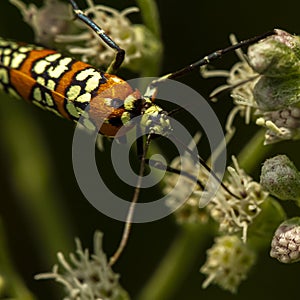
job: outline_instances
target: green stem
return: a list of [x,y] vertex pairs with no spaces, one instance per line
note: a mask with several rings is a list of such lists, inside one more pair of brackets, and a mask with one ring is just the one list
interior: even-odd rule
[[237,159],[241,168],[245,170],[247,173],[251,174],[257,166],[260,163],[264,160],[270,151],[271,151],[274,144],[264,146],[263,143],[264,143],[265,129],[263,128],[258,131],[244,147],[242,150],[239,154]]
[[205,241],[208,237],[211,230],[206,225],[200,224],[187,224],[182,227],[181,233],[173,243],[170,249],[158,268],[148,283],[144,288],[138,297],[138,300],[165,300],[172,299],[178,287],[179,288],[187,276],[191,268],[200,268],[195,263],[198,256],[206,250],[204,248],[206,244]]
[[0,102],[0,120],[2,129],[0,133],[2,146],[4,149],[6,159],[5,161],[11,184],[18,200],[17,204],[23,213],[35,242],[41,257],[47,265],[52,265],[57,251],[70,251],[72,243],[72,235],[69,229],[68,217],[66,216],[62,206],[63,200],[58,189],[56,183],[52,181],[55,176],[51,167],[54,163],[49,159],[50,155],[45,144],[43,135],[34,119],[21,103],[13,102],[7,95]]
[[154,34],[157,39],[160,39],[161,33],[159,15],[158,9],[156,4],[155,1],[151,0],[136,0],[137,3],[141,11],[141,13],[143,20],[144,25]]
[[[9,251],[5,237],[5,231],[3,227],[2,220],[0,220],[0,255],[1,275],[3,276],[5,292],[15,299],[24,300],[35,300],[35,298],[31,292],[27,288],[17,272],[9,254]],[[1,296],[1,291],[0,292],[0,298]]]
[[[144,35],[145,43],[148,43],[148,50],[144,52],[143,65],[139,72],[142,77],[157,76],[160,72],[163,50],[163,46],[161,42],[161,33],[159,15],[158,9],[154,0],[136,0],[137,3],[140,9],[143,21],[143,25],[139,25]],[[145,54],[148,52],[148,55]]]

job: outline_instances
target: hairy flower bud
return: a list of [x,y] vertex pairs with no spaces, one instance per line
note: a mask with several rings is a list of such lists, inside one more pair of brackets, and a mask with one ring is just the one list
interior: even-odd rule
[[29,4],[28,6],[20,0],[10,0],[10,2],[18,8],[22,14],[25,22],[32,27],[35,37],[36,42],[49,47],[53,47],[55,43],[55,39],[57,35],[62,33],[66,33],[70,31],[72,22],[70,22],[72,18],[68,4],[57,0],[45,0],[43,5],[40,9],[33,4]]
[[292,263],[296,262],[300,260],[300,217],[296,217],[282,223],[278,228],[275,233],[272,242],[271,247],[270,256],[278,260],[283,263]]
[[299,75],[295,75],[288,77],[284,78],[272,77],[263,76],[259,79],[254,88],[253,93],[256,103],[260,110],[265,111],[272,111],[292,106],[299,103],[300,99],[300,68],[299,70]]
[[262,168],[261,173],[260,182],[262,186],[272,194],[282,200],[299,200],[300,192],[300,174],[293,163],[286,155],[279,155],[265,161]]
[[292,35],[282,30],[276,30],[277,34],[269,37],[249,47],[248,54],[249,63],[254,71],[262,75],[255,86],[253,92],[255,100],[260,110],[265,111],[276,110],[297,104],[300,100],[300,87],[299,83],[300,75],[300,37]]
[[[233,66],[229,72],[224,70],[201,72],[207,77],[223,76],[227,78],[227,84],[219,87],[212,92],[212,96],[219,95],[222,91],[231,90],[231,96],[234,101],[235,107],[228,116],[226,127],[227,131],[231,132],[233,127],[233,120],[238,113],[245,118],[247,125],[253,118],[258,126],[262,126],[266,128],[265,139],[265,144],[275,143],[284,140],[293,140],[300,139],[300,84],[300,37],[292,35],[282,30],[276,29],[276,35],[270,36],[253,45],[249,46],[247,60],[240,49],[236,51],[241,61],[239,61]],[[236,39],[231,37],[233,45],[237,43]]]
[[248,52],[248,56],[250,65],[256,72],[269,77],[276,77],[289,76],[294,75],[299,73],[300,69],[300,62],[299,58],[300,50],[300,37],[292,35],[282,30],[276,30],[277,35],[273,35],[249,47]]

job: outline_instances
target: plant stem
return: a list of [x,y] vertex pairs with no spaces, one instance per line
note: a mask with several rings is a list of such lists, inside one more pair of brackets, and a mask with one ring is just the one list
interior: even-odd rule
[[27,288],[15,269],[10,256],[5,237],[5,229],[4,231],[2,220],[0,220],[0,255],[1,275],[3,275],[4,287],[6,291],[13,299],[24,300],[35,300],[35,298],[31,292]]
[[[149,47],[147,51],[149,56],[145,55],[143,61],[143,65],[139,72],[142,77],[158,76],[161,67],[163,50],[163,46],[161,40],[161,33],[159,15],[158,9],[154,0],[136,0],[140,10],[143,21],[143,25],[140,25],[140,27],[145,29],[143,31],[145,35],[144,38]],[[148,37],[146,33],[146,32],[148,32]]]
[[201,224],[186,224],[182,227],[181,232],[170,248],[167,254],[154,274],[148,283],[144,288],[138,297],[138,300],[165,300],[172,299],[176,291],[184,281],[191,268],[200,268],[196,265],[194,263],[200,253],[205,251],[204,247],[206,245],[205,240],[208,238],[210,230],[209,226]]
[[141,13],[143,20],[144,25],[156,36],[156,38],[160,39],[161,33],[159,15],[158,9],[156,4],[155,1],[151,0],[136,0],[137,3],[141,11]]
[[259,163],[261,163],[263,160],[268,154],[271,151],[274,144],[264,146],[263,143],[264,143],[265,129],[263,128],[258,131],[250,140],[244,147],[237,157],[240,167],[250,174],[252,173]]

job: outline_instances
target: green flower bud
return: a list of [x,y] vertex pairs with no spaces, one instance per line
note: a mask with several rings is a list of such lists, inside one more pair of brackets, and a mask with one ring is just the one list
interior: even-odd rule
[[277,34],[269,37],[249,47],[248,52],[249,63],[254,71],[262,75],[256,84],[253,92],[254,98],[260,110],[265,111],[276,110],[297,104],[300,100],[300,87],[299,83],[300,75],[300,37],[292,35],[282,30],[276,30]]
[[283,263],[292,263],[296,262],[300,260],[300,217],[296,217],[282,223],[278,228],[275,233],[272,242],[271,247],[270,256],[278,260]]
[[266,160],[263,165],[261,172],[260,182],[263,187],[272,194],[282,200],[299,200],[300,196],[300,174],[293,163],[289,159],[286,155],[279,155],[275,157],[267,160]]
[[277,35],[271,36],[249,47],[248,52],[249,63],[256,72],[269,77],[277,77],[289,76],[297,74],[300,72],[300,37],[292,35],[282,30],[276,30]]
[[263,111],[272,111],[288,107],[294,105],[298,104],[300,100],[300,69],[299,71],[299,75],[295,75],[285,78],[280,78],[263,76],[259,79],[254,88],[253,93],[254,97],[259,109]]

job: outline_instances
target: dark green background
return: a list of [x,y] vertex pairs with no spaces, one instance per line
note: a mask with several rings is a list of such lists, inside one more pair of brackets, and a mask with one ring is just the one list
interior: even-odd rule
[[[162,69],[162,73],[175,70],[213,51],[229,44],[228,37],[230,33],[235,33],[239,39],[244,39],[274,28],[281,28],[293,33],[300,33],[300,23],[299,19],[300,1],[290,0],[280,2],[270,1],[199,1],[191,0],[181,1],[157,0],[161,18],[162,36],[165,49]],[[0,97],[6,103],[1,105],[1,109],[12,104],[15,109],[26,110],[31,118],[35,118],[44,135],[55,173],[55,179],[63,195],[65,202],[60,204],[66,212],[74,235],[81,238],[85,246],[91,246],[93,232],[98,228],[105,233],[105,249],[109,254],[114,251],[122,231],[122,224],[98,213],[83,197],[74,177],[71,159],[71,151],[73,131],[73,125],[48,113],[21,102],[17,105],[8,97]],[[251,273],[248,280],[240,286],[238,295],[234,296],[215,287],[210,287],[206,290],[200,289],[204,277],[197,271],[203,263],[204,253],[199,253],[199,258],[190,274],[172,299],[215,299],[220,296],[224,299],[252,299],[257,297],[279,299],[298,296],[299,265],[281,265],[274,260],[270,259],[267,252],[260,254],[259,262]],[[148,224],[134,225],[129,245],[120,261],[116,266],[117,272],[121,273],[121,283],[134,296],[148,279],[178,231],[171,216],[162,220]],[[1,155],[0,160],[1,216],[4,220],[11,249],[16,264],[31,290],[35,292],[41,299],[54,299],[48,288],[53,284],[33,281],[32,276],[36,273],[49,270],[51,266],[42,264],[39,253],[28,229],[26,219],[17,208],[14,192],[9,179],[10,173],[6,163],[6,157]],[[33,42],[33,36],[30,29],[24,24],[18,11],[5,0],[1,0],[0,9],[0,32],[2,36],[24,41]],[[205,98],[214,87],[222,82],[218,80],[203,80],[196,72],[185,77],[182,81],[199,91]],[[239,130],[229,149],[233,154],[237,154],[243,145],[257,129],[254,125],[247,127],[239,121]],[[288,153],[300,168],[300,161],[298,153],[299,143],[293,142],[285,142],[277,146],[273,153]],[[231,108],[231,102],[226,96],[214,106],[222,124]],[[134,1],[95,1],[118,8],[134,5]],[[109,166],[101,165],[101,160],[106,161],[105,153],[99,160],[99,168],[104,170],[109,181],[120,188],[113,178]],[[218,67],[228,68],[236,59],[233,53],[214,65]],[[193,130],[193,124],[184,114],[178,117]],[[202,142],[201,147],[204,157],[208,155],[208,148]],[[142,200],[146,201],[149,193],[142,193]],[[253,176],[258,179],[260,164]],[[292,206],[293,214],[298,214],[298,208]],[[131,197],[132,190],[128,189],[127,200]],[[22,127],[16,134],[22,136]],[[170,157],[175,154],[165,152]],[[14,113],[10,106],[9,113]],[[1,131],[7,130],[4,125]],[[185,255],[189,255],[188,248]]]

